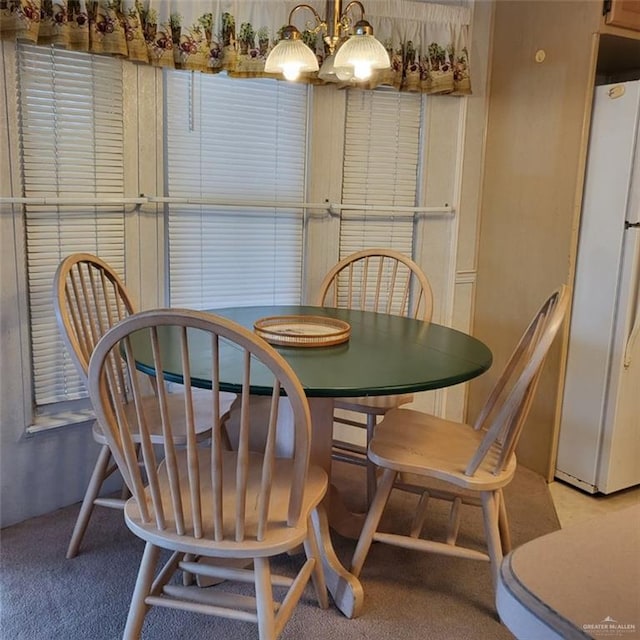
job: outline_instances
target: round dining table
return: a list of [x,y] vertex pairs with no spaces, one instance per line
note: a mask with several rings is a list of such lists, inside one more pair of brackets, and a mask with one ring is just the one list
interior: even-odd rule
[[[300,380],[309,401],[312,423],[311,462],[324,468],[331,478],[334,398],[413,393],[441,388],[465,382],[485,372],[492,363],[491,350],[479,340],[460,331],[430,322],[375,312],[299,305],[238,307],[208,310],[212,314],[222,316],[252,330],[256,322],[265,318],[288,316],[313,316],[347,322],[351,330],[346,341],[330,346],[274,346],[291,366]],[[322,506],[313,518],[321,549],[328,587],[338,608],[348,617],[356,617],[362,608],[363,594],[360,582],[339,561],[332,546],[329,525],[343,535],[356,537],[364,517],[349,513],[336,487],[332,485]],[[220,352],[221,373],[220,390],[238,392],[242,384],[240,351],[228,347]],[[182,382],[179,348],[173,348],[174,335],[169,327],[160,327],[158,334],[163,353],[164,377],[178,383]],[[205,338],[196,333],[188,339],[196,341],[191,346],[196,355],[191,364],[192,385],[211,389],[209,348],[198,349],[196,340]],[[258,367],[253,367],[250,382],[252,395],[271,395],[270,376]],[[134,346],[137,368],[153,375],[151,355]]]

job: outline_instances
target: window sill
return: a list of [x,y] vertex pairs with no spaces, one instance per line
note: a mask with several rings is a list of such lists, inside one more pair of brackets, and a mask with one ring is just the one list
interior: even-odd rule
[[33,424],[27,427],[26,432],[31,435],[45,431],[49,431],[67,426],[77,425],[95,420],[95,416],[92,409],[79,409],[77,410],[72,410],[51,414],[35,416]]

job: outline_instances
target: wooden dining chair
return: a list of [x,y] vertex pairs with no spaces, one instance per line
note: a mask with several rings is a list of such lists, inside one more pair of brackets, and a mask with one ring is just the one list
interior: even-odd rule
[[[353,253],[338,262],[326,275],[321,284],[316,304],[337,308],[345,308],[405,316],[427,321],[431,320],[433,309],[433,298],[431,286],[425,274],[415,262],[400,252],[384,248],[372,248]],[[366,447],[361,446],[335,438],[333,442],[333,458],[350,463],[367,466],[367,502],[372,500],[376,487],[376,467],[367,460],[367,448],[371,440],[378,417],[383,415],[391,409],[413,401],[413,394],[336,398],[335,408],[342,411],[334,416],[334,422],[366,430]],[[343,416],[345,410],[365,415],[364,421]]]
[[[562,286],[550,296],[537,313],[524,334],[493,389],[473,426],[406,409],[391,409],[378,425],[369,447],[369,459],[383,470],[375,497],[371,505],[352,559],[351,572],[359,576],[373,540],[409,549],[490,561],[495,588],[502,556],[510,550],[508,523],[502,490],[512,480],[516,467],[515,449],[532,402],[545,358],[565,316],[569,300],[567,287]],[[400,476],[402,480],[401,488],[421,494],[410,530],[402,533],[378,531],[380,520],[393,488]],[[456,544],[462,503],[476,504],[482,508],[485,534],[488,553]],[[427,500],[431,497],[453,499],[449,531],[445,540],[420,538],[425,520]]]
[[[54,307],[60,333],[78,373],[85,384],[91,354],[100,337],[112,326],[135,312],[132,300],[124,284],[113,268],[102,259],[87,253],[74,253],[63,260],[57,269],[54,280]],[[76,557],[95,505],[124,509],[124,499],[99,496],[101,489],[105,482],[117,469],[113,462],[108,444],[98,423],[94,422],[92,429],[93,438],[100,446],[100,451],[86,491],[67,551],[67,558]],[[207,438],[211,430],[211,417],[208,408],[209,400],[203,391],[198,397],[199,407],[197,433],[199,439]],[[235,398],[234,394],[222,394],[220,402],[227,414]],[[173,435],[177,442],[184,442],[186,432],[184,424],[177,424]],[[173,393],[170,399],[170,407],[172,411],[180,410],[181,393]],[[162,434],[156,433],[152,435],[156,442],[162,442]],[[153,384],[152,380],[147,387],[152,394]]]
[[[310,517],[326,493],[329,479],[323,469],[309,465],[311,430],[309,406],[305,393],[290,365],[264,340],[231,320],[201,312],[171,309],[144,312],[131,316],[109,330],[96,346],[89,365],[89,393],[112,453],[132,494],[125,507],[125,522],[132,532],[146,542],[123,638],[138,638],[149,607],[157,606],[257,623],[261,640],[272,640],[280,634],[311,578],[321,608],[329,606],[322,564]],[[206,333],[213,391],[209,396],[213,422],[212,434],[205,447],[197,444],[194,391],[191,385],[193,358],[190,335],[196,332]],[[173,438],[176,418],[165,409],[171,397],[162,370],[169,348],[161,337],[172,330],[179,350],[171,356],[181,362],[184,381],[182,421],[186,426],[186,446],[178,449]],[[225,365],[239,368],[242,382],[239,392],[240,434],[237,450],[225,448],[219,387]],[[153,407],[142,397],[131,337],[136,332],[136,348],[152,354],[157,380],[157,393]],[[210,590],[170,580],[178,572],[254,584],[255,598],[225,590],[228,581]],[[268,558],[294,550],[302,545],[307,556],[295,577],[272,575]],[[251,383],[254,375],[273,389],[265,422],[250,411]],[[267,433],[264,452],[250,451],[251,432]],[[153,452],[153,432],[164,434],[161,459]],[[274,602],[273,586],[287,590],[282,603]],[[162,549],[172,552],[165,564],[155,573]],[[236,568],[230,559],[253,561],[253,568]],[[200,363],[204,355],[201,346],[193,349]],[[119,367],[122,353],[126,362],[124,370]],[[136,455],[136,443],[140,442],[141,456]]]

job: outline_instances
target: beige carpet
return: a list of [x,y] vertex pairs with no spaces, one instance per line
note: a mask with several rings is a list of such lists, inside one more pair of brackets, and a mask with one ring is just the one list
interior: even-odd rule
[[[143,545],[125,528],[120,511],[96,509],[79,556],[67,561],[64,554],[78,509],[78,504],[2,530],[0,540],[1,557],[0,590],[0,637],[15,640],[120,639]],[[361,577],[365,593],[364,615],[354,620],[345,619],[334,606],[324,612],[317,607],[309,588],[281,637],[286,640],[356,639],[397,640],[496,640],[513,638],[499,622],[495,611],[488,563],[430,555],[374,544]],[[521,467],[506,494],[514,546],[559,528],[558,520],[545,481],[535,474]],[[156,608],[147,615],[142,638],[241,640],[257,638],[257,626]],[[473,544],[482,542],[482,524],[478,508],[465,507],[461,536]],[[408,497],[399,494],[391,504],[386,522],[402,521]],[[355,543],[335,535],[334,541],[338,554],[347,564]],[[437,534],[444,523],[445,509],[435,508],[429,521],[429,530]],[[284,556],[276,561],[282,572],[288,572],[301,558]],[[352,476],[352,466],[339,471],[347,482],[361,482]]]

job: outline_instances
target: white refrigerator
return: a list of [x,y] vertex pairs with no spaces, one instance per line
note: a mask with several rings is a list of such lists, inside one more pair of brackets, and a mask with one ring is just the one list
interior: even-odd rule
[[556,469],[556,477],[592,493],[608,494],[640,483],[640,105],[640,80],[597,87],[595,91],[579,239],[568,354]]

